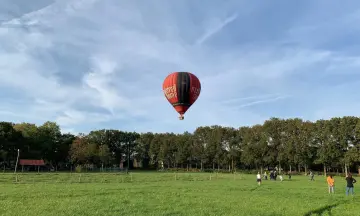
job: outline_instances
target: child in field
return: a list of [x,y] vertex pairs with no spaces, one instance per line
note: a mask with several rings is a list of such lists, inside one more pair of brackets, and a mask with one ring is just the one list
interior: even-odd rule
[[329,195],[331,193],[334,193],[334,181],[335,183],[333,176],[331,175],[330,174],[327,178],[328,187],[329,191]]
[[259,187],[261,184],[261,176],[259,172],[258,172],[257,176],[257,180]]
[[348,197],[350,191],[353,196],[354,194],[354,185],[352,184],[356,183],[356,180],[353,178],[351,173],[349,173],[345,180],[347,181],[346,194]]

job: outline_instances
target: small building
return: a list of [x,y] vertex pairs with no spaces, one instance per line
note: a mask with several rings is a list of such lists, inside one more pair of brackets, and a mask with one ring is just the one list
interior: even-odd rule
[[30,166],[37,167],[37,171],[39,172],[41,166],[45,166],[45,164],[44,160],[40,160],[24,159],[20,159],[19,163],[22,167],[22,173],[24,170],[24,166],[27,167],[25,166]]

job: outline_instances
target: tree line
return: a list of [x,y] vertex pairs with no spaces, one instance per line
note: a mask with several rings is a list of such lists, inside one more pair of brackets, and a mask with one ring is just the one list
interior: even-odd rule
[[271,118],[261,125],[245,126],[239,128],[225,127],[216,125],[199,127],[193,133],[185,132],[181,134],[169,133],[143,133],[129,132],[111,129],[94,130],[87,134],[74,135],[69,133],[61,133],[60,127],[54,122],[46,122],[40,126],[28,123],[17,124],[9,122],[0,122],[0,164],[7,170],[15,167],[17,155],[17,149],[20,149],[20,159],[42,159],[51,167],[57,170],[68,170],[73,166],[94,167],[115,167],[151,169],[165,168],[172,169],[176,168],[205,170],[223,170],[234,171],[238,169],[251,169],[260,170],[277,168],[288,171],[307,172],[311,169],[323,172],[345,172],[349,170],[353,172],[360,171],[360,119],[352,116],[346,116],[341,118],[337,117],[328,120],[306,121],[298,118],[288,119]]

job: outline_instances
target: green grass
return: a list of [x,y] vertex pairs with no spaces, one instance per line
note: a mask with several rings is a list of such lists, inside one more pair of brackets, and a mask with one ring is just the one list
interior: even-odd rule
[[0,215],[9,216],[37,216],[42,215],[50,216],[75,215],[79,216],[96,215],[125,215],[187,215],[191,216],[206,215],[217,215],[272,216],[321,215],[331,215],[352,216],[360,214],[360,200],[357,195],[348,197],[345,196],[345,182],[342,177],[335,177],[336,185],[335,195],[328,195],[326,182],[323,176],[315,176],[315,182],[310,182],[306,176],[293,176],[293,181],[264,181],[260,187],[257,186],[254,175],[237,174],[181,173],[151,173],[134,173],[130,175],[109,173],[83,174],[73,173],[63,173],[19,174],[18,183],[14,183],[14,174],[0,174]]

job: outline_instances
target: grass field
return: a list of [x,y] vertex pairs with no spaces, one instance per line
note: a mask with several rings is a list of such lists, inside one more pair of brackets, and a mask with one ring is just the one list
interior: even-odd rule
[[[0,215],[7,216],[37,216],[41,215],[52,216],[75,215],[79,216],[96,215],[102,216],[111,215],[187,215],[191,216],[208,215],[280,216],[315,215],[330,215],[353,216],[360,215],[360,200],[358,195],[345,197],[345,182],[343,177],[335,177],[335,195],[328,195],[327,186],[323,176],[316,176],[314,182],[310,182],[306,176],[294,176],[292,181],[263,181],[261,187],[257,186],[254,175],[238,174],[180,173],[132,173],[132,175],[108,173],[87,174],[69,173],[18,174],[18,183],[14,183],[14,175],[9,173],[0,174]],[[355,193],[357,188],[355,184]]]

